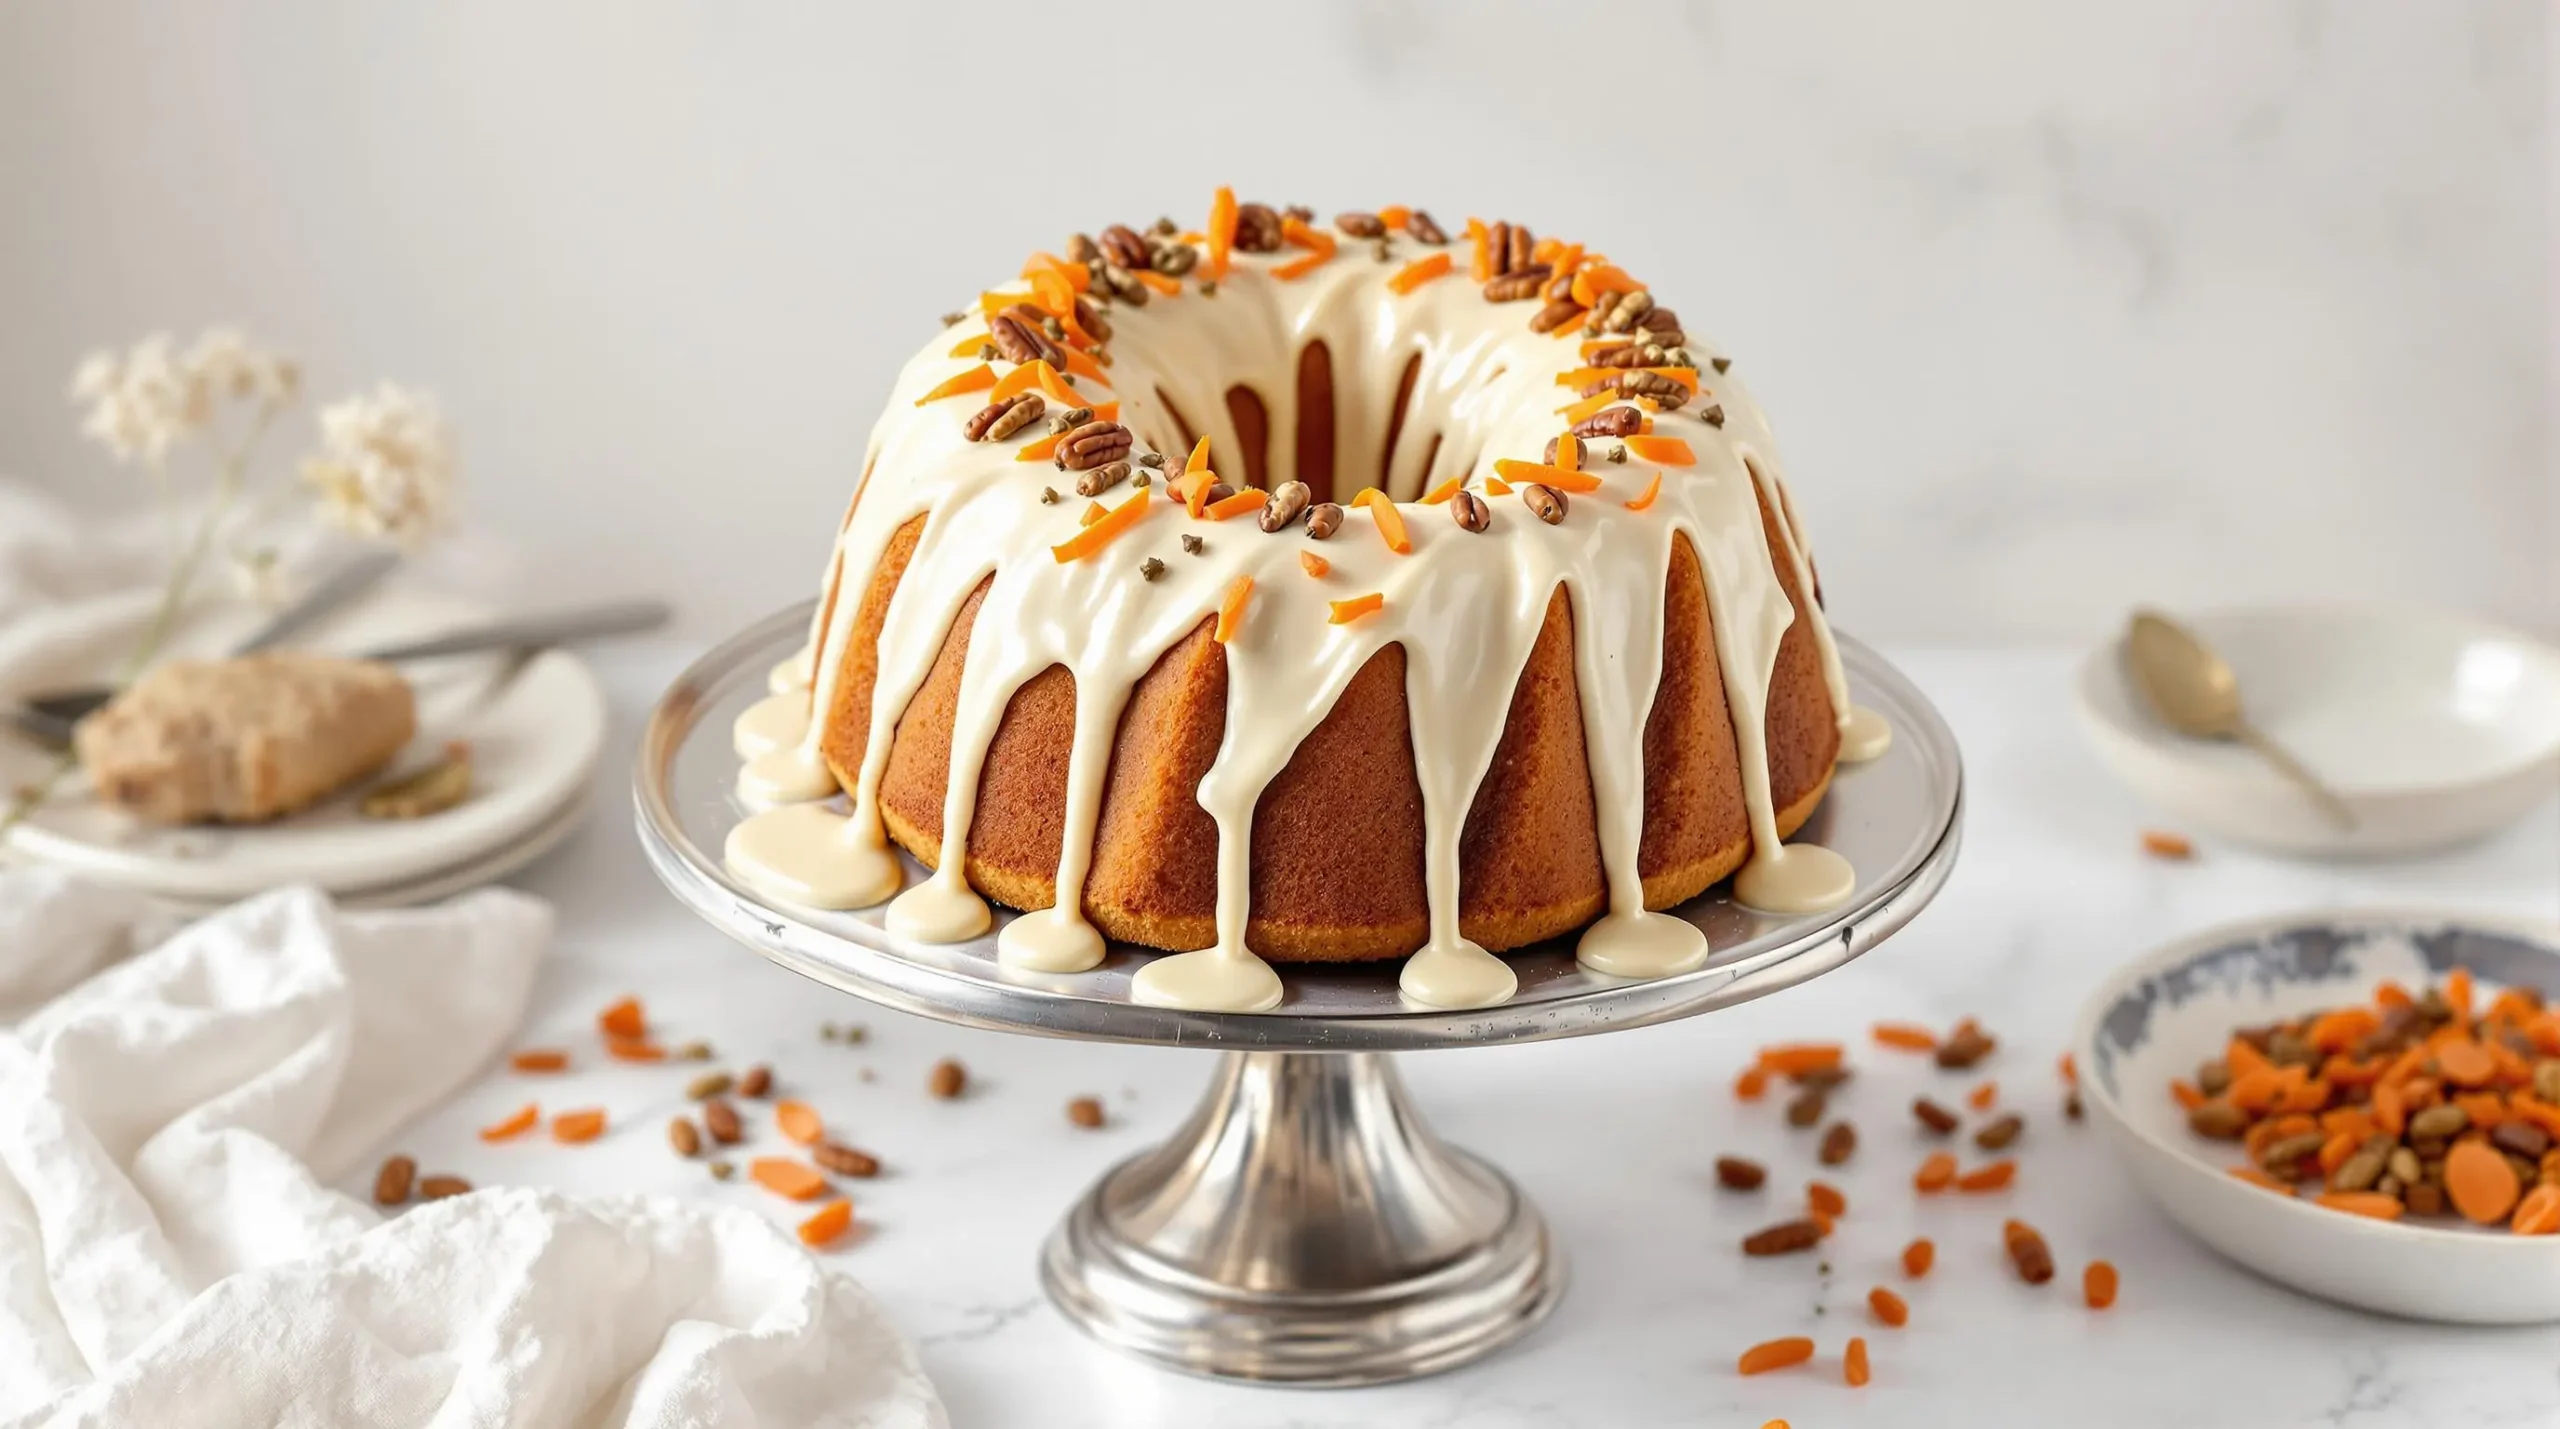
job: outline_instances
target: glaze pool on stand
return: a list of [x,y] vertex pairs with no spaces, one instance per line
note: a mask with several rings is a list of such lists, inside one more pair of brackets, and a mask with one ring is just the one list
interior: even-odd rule
[[1846,904],[1817,916],[1756,913],[1717,891],[1668,915],[1701,938],[1708,954],[1698,969],[1640,981],[1608,976],[1577,963],[1569,942],[1510,956],[1519,992],[1502,1006],[1454,1011],[1408,1001],[1389,969],[1292,966],[1269,1013],[1216,1013],[1150,1006],[1136,995],[1137,973],[1173,957],[1111,946],[1096,969],[1058,977],[1004,963],[995,946],[1020,917],[965,945],[928,945],[896,938],[880,911],[824,914],[739,879],[720,854],[742,811],[732,792],[731,721],[763,693],[766,668],[806,630],[807,605],[760,623],[707,655],[671,687],[645,731],[635,785],[642,844],[660,878],[693,911],[777,964],[884,1005],[964,1025],[1052,1036],[1215,1048],[1230,1053],[1193,1118],[1167,1145],[1124,1162],[1082,1199],[1045,1248],[1040,1274],[1062,1311],[1096,1337],[1187,1373],[1302,1385],[1379,1383],[1447,1369],[1506,1344],[1551,1311],[1562,1289],[1561,1263],[1539,1215],[1499,1171],[1440,1143],[1417,1118],[1382,1052],[1570,1036],[1672,1020],[1762,996],[1842,965],[1899,929],[1931,899],[1951,871],[1960,836],[1963,776],[1952,736],[1924,696],[1861,644],[1841,640],[1852,689],[1896,731],[1882,757],[1842,771],[1809,833],[1845,851],[1860,877]]

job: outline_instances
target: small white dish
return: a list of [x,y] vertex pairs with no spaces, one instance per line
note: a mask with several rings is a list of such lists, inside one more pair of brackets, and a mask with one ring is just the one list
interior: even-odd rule
[[[395,773],[425,763],[449,740],[471,744],[475,791],[458,807],[421,820],[370,820],[356,814],[354,790],[287,819],[264,825],[166,830],[145,828],[89,797],[75,774],[52,801],[8,834],[9,854],[195,904],[224,903],[275,886],[303,883],[351,897],[437,883],[457,869],[503,863],[519,844],[574,816],[603,748],[606,704],[591,671],[572,654],[554,649],[521,661],[500,654],[404,664],[418,699],[419,733],[390,768]],[[106,678],[148,620],[150,599],[128,595],[46,611],[0,632],[0,692],[57,688]],[[463,602],[390,588],[326,620],[306,635],[311,649],[356,650],[483,622],[491,612]],[[175,654],[202,655],[229,649],[258,622],[260,612],[236,603],[210,603],[189,613],[169,644]],[[0,790],[38,779],[52,757],[0,730]]]
[[2357,818],[2353,830],[2329,823],[2307,796],[2246,747],[2179,736],[2154,718],[2124,671],[2120,640],[2111,639],[2083,662],[2076,683],[2081,723],[2103,760],[2133,791],[2193,828],[2283,853],[2328,856],[2396,856],[2475,841],[2522,817],[2560,789],[2560,651],[2525,636],[2458,615],[2305,606],[2178,614],[2234,668],[2249,719],[2334,787]]
[[2168,1086],[2223,1050],[2233,1030],[2368,999],[2385,977],[2415,989],[2466,966],[2486,985],[2524,985],[2560,998],[2560,924],[2446,913],[2339,910],[2261,918],[2210,928],[2141,957],[2112,976],[2088,1003],[2073,1042],[2084,1101],[2140,1188],[2174,1221],[2222,1255],[2268,1278],[2322,1299],[2402,1317],[2471,1324],[2560,1322],[2560,1236],[2522,1237],[2453,1220],[2387,1222],[2330,1210],[2230,1176],[2237,1153],[2192,1133]]

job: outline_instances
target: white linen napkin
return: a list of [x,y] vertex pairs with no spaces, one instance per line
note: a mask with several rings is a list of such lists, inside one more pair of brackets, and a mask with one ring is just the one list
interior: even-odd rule
[[500,1048],[519,1022],[551,920],[546,905],[517,893],[489,889],[437,908],[345,913],[311,890],[282,890],[233,906],[120,963],[153,929],[139,898],[35,869],[0,872],[0,1425],[850,1425],[938,1429],[945,1416],[911,1353],[867,1294],[751,1212],[641,1196],[576,1200],[540,1190],[478,1191],[391,1218],[330,1188],[411,1117],[449,1094]]

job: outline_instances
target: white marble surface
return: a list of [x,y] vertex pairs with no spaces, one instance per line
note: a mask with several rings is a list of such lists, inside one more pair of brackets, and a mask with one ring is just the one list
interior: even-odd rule
[[[1970,759],[1967,848],[1939,903],[1873,956],[1805,987],[1703,1020],[1561,1043],[1404,1057],[1405,1076],[1440,1131],[1508,1168],[1543,1207],[1571,1260],[1572,1288],[1553,1321],[1504,1355],[1441,1378],[1377,1391],[1305,1392],[1222,1387],[1156,1371],[1084,1341],[1039,1298],[1033,1256],[1056,1217],[1105,1166],[1171,1129],[1205,1080],[1200,1053],[1073,1044],[965,1031],[874,1009],[786,974],[699,926],[653,883],[630,834],[621,764],[601,778],[595,822],[517,882],[558,900],[564,919],[523,1042],[576,1047],[585,1071],[541,1081],[497,1071],[401,1138],[400,1148],[482,1182],[684,1191],[796,1215],[785,1203],[672,1157],[661,1132],[690,1070],[595,1066],[592,1014],[624,991],[644,995],[668,1042],[703,1036],[734,1060],[762,1059],[890,1171],[853,1189],[870,1236],[838,1254],[914,1336],[959,1425],[1467,1426],[1490,1429],[1758,1423],[2137,1426],[2547,1426],[2560,1421],[2560,1327],[2484,1332],[2384,1321],[2296,1297],[2213,1258],[2138,1201],[2090,1130],[2060,1121],[2054,1059],[2083,994],[2113,962],[2209,920],[2308,904],[2422,902],[2560,916],[2560,803],[2491,844],[2422,863],[2337,868],[2279,864],[2213,846],[2189,866],[2147,861],[2134,847],[2145,820],[2079,747],[2068,716],[2064,651],[1993,654],[1906,649],[1901,661],[1951,718]],[[1746,1262],[1734,1242],[1791,1204],[1814,1159],[1771,1104],[1740,1108],[1726,1088],[1753,1046],[1782,1038],[1852,1036],[1882,1017],[1944,1024],[1976,1014],[2005,1041],[1987,1069],[2030,1120],[2018,1190],[1999,1199],[1917,1202],[1906,1181],[1921,1151],[1903,1108],[1920,1087],[1951,1096],[1970,1084],[1862,1047],[1863,1076],[1842,1102],[1866,1135],[1840,1182],[1853,1204],[1821,1278],[1811,1257]],[[593,1147],[481,1146],[471,1133],[527,1098],[609,1107],[617,1130]],[[666,641],[605,652],[620,749],[686,649]],[[1868,1324],[1862,1300],[1915,1232],[1937,1238],[1941,1260],[1899,1333]],[[1998,1222],[2015,1213],[2042,1227],[2065,1271],[2053,1287],[2023,1287],[2000,1260]],[[1731,1360],[1750,1341],[1801,1331],[1824,1347],[1815,1369],[1741,1380]],[[1741,1198],[1712,1187],[1714,1155],[1759,1155],[1776,1168],[1772,1192]],[[2092,1254],[2124,1267],[2123,1301],[2104,1316],[2080,1309],[2072,1287]],[[926,1096],[926,1070],[944,1055],[966,1061],[974,1091],[956,1104]],[[1837,1380],[1847,1334],[1869,1335],[1876,1382],[1853,1392]],[[1062,1105],[1079,1092],[1105,1097],[1113,1122],[1098,1134],[1069,1126]],[[823,1043],[825,1021],[865,1023],[861,1047]]]
[[[458,424],[478,525],[580,534],[508,573],[544,595],[623,594],[636,572],[721,571],[686,586],[692,633],[708,638],[808,592],[888,379],[948,310],[1074,226],[1204,212],[1214,183],[1325,209],[1399,202],[1523,219],[1607,247],[1741,362],[1775,417],[1836,599],[1876,638],[2085,637],[2135,599],[2408,598],[2560,630],[2560,484],[2552,480],[2550,23],[2541,0],[1988,0],[1579,4],[1337,0],[1283,7],[1138,1],[1078,10],[1034,0],[945,5],[589,3],[383,7],[294,0],[215,6],[92,0],[0,7],[0,468],[106,500],[131,491],[78,446],[61,384],[90,345],[233,318],[303,354],[321,396],[388,374],[440,392]],[[1050,143],[1023,121],[1028,91],[1059,119]]]

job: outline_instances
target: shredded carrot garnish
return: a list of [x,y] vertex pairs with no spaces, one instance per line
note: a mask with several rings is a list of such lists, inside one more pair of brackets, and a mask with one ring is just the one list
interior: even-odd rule
[[1896,1293],[1884,1286],[1875,1286],[1869,1293],[1868,1300],[1871,1310],[1878,1322],[1893,1328],[1901,1328],[1907,1324],[1909,1316],[1907,1303]]
[[1147,269],[1133,271],[1133,276],[1160,295],[1171,297],[1180,295],[1182,289],[1179,279]]
[[1382,593],[1370,593],[1346,600],[1334,601],[1330,603],[1329,623],[1338,625],[1345,624],[1381,609],[1384,603]]
[[1187,474],[1178,484],[1188,516],[1196,520],[1203,516],[1208,492],[1217,480],[1212,472],[1204,470]]
[[2119,1286],[2119,1277],[2116,1268],[2108,1261],[2101,1259],[2091,1261],[2084,1270],[2083,1281],[2084,1302],[2089,1308],[2103,1310],[2111,1307],[2115,1301]]
[[1283,222],[1283,240],[1312,250],[1307,256],[1276,267],[1271,272],[1276,279],[1287,281],[1303,276],[1331,259],[1337,251],[1337,243],[1329,233],[1313,229],[1301,221],[1293,218],[1285,218]]
[[2323,1192],[2315,1198],[2315,1203],[2326,1208],[2377,1219],[2397,1220],[2404,1214],[2405,1206],[2397,1198],[2374,1192]]
[[[1064,354],[1067,372],[1107,388],[1113,386],[1107,374],[1090,354],[1070,348]],[[1073,403],[1077,400],[1070,391],[1067,400]]]
[[986,334],[964,338],[954,346],[946,355],[952,358],[975,357],[989,344],[990,340]]
[[1990,1192],[2004,1189],[2014,1181],[2017,1164],[2011,1160],[1999,1160],[1964,1173],[1955,1179],[1954,1184],[1958,1191],[1972,1193]]
[[1046,252],[1035,252],[1025,263],[1019,276],[1036,281],[1042,273],[1054,275],[1068,285],[1073,292],[1087,292],[1091,282],[1089,270]]
[[2190,859],[2195,855],[2195,848],[2191,840],[2182,835],[2169,831],[2147,830],[2141,834],[2141,845],[2144,851],[2152,856],[2174,861]]
[[1902,1268],[1909,1279],[1925,1278],[1934,1264],[1934,1242],[1925,1237],[1913,1240],[1904,1249],[1901,1255]]
[[1390,290],[1400,295],[1407,295],[1426,283],[1451,273],[1454,260],[1446,250],[1429,254],[1408,263],[1389,279],[1387,285]]
[[1836,1188],[1822,1181],[1815,1180],[1808,1183],[1807,1198],[1809,1209],[1827,1217],[1837,1218],[1846,1214],[1848,1204],[1845,1195]]
[[786,1138],[803,1145],[814,1145],[823,1135],[823,1123],[818,1113],[805,1103],[794,1100],[785,1100],[776,1104],[775,1113],[777,1127]]
[[1755,1065],[1746,1069],[1737,1076],[1734,1086],[1734,1094],[1738,1100],[1758,1100],[1765,1096],[1768,1088],[1769,1075],[1766,1069]]
[[1509,459],[1496,459],[1495,466],[1498,475],[1516,484],[1542,483],[1563,491],[1580,494],[1598,490],[1602,484],[1599,478],[1577,471],[1532,462]]
[[513,1054],[509,1060],[512,1070],[525,1073],[548,1073],[566,1070],[569,1064],[568,1053],[555,1049],[526,1049]]
[[1627,510],[1639,512],[1648,510],[1657,500],[1661,487],[1661,473],[1657,470],[1652,476],[1644,492],[1637,498],[1624,503]]
[[1472,255],[1470,269],[1470,281],[1480,284],[1490,281],[1492,274],[1490,244],[1491,229],[1479,219],[1469,218],[1467,234],[1471,244]]
[[1197,440],[1184,465],[1182,475],[1188,475],[1209,470],[1210,460],[1210,443],[1208,437],[1202,436]]
[[605,1111],[599,1109],[583,1109],[559,1114],[552,1119],[551,1132],[555,1141],[563,1143],[583,1143],[595,1141],[603,1135],[607,1124]]
[[1046,390],[1049,383],[1057,380],[1056,372],[1045,359],[1036,359],[1031,362],[1018,365],[994,383],[989,395],[989,401],[1002,400],[1036,387]]
[[941,399],[987,389],[997,384],[992,365],[982,362],[975,366],[941,383],[916,400],[915,405],[920,407]]
[[1253,511],[1268,503],[1269,493],[1259,488],[1248,488],[1204,507],[1204,514],[1213,521],[1222,521],[1233,516]]
[[1870,1382],[1871,1373],[1866,1341],[1861,1337],[1852,1337],[1848,1342],[1844,1356],[1844,1381],[1851,1387],[1863,1386]]
[[1412,549],[1410,537],[1400,513],[1393,501],[1377,488],[1368,486],[1355,496],[1351,504],[1354,509],[1366,508],[1371,512],[1379,533],[1390,550],[1398,554],[1409,554]]
[[1054,272],[1041,271],[1024,274],[1032,282],[1034,305],[1051,316],[1063,319],[1072,316],[1075,291],[1066,281]]
[[2523,1196],[2517,1205],[2508,1225],[2513,1234],[2532,1236],[2560,1234],[2560,1186],[2545,1182]]
[[1568,432],[1556,437],[1556,454],[1552,465],[1570,471],[1581,471],[1582,444],[1579,438]]
[[1222,279],[1227,275],[1231,250],[1238,223],[1239,206],[1232,187],[1221,186],[1215,191],[1205,234],[1207,245],[1206,265],[1211,278]]
[[758,1184],[795,1202],[811,1200],[826,1192],[828,1185],[826,1179],[814,1169],[797,1161],[778,1157],[760,1157],[751,1162],[750,1175]]
[[1996,1102],[1998,1093],[1996,1081],[1986,1080],[1971,1090],[1967,1097],[1968,1104],[1976,1110],[1987,1110]]
[[1577,424],[1589,418],[1619,400],[1617,393],[1612,389],[1602,391],[1558,409],[1558,414],[1564,417],[1569,424]]
[[1052,548],[1054,557],[1058,563],[1068,563],[1107,546],[1111,541],[1143,519],[1151,496],[1150,490],[1140,489],[1101,519],[1083,528],[1076,536]]
[[1486,477],[1483,489],[1485,495],[1497,497],[1512,494],[1513,489],[1510,484],[1497,477]]
[[598,1015],[599,1032],[608,1037],[627,1038],[642,1038],[647,1034],[647,1023],[644,1008],[637,998],[625,997],[610,1006]]
[[1230,643],[1239,627],[1254,586],[1251,575],[1239,575],[1229,585],[1220,603],[1213,639],[1220,644]]
[[1946,1152],[1934,1152],[1925,1158],[1914,1178],[1914,1188],[1924,1194],[1932,1194],[1942,1191],[1955,1181],[1958,1169],[1954,1156]]
[[1466,477],[1462,475],[1445,481],[1424,496],[1421,503],[1427,505],[1438,505],[1446,502],[1465,486]]
[[1377,216],[1387,229],[1400,231],[1405,228],[1410,218],[1410,208],[1402,205],[1387,205],[1378,211]]
[[1596,261],[1577,271],[1571,286],[1571,294],[1577,303],[1586,307],[1593,306],[1602,293],[1640,290],[1642,285],[1614,265]]
[[1694,465],[1696,457],[1686,441],[1675,437],[1649,436],[1639,434],[1624,439],[1630,457],[1662,466],[1683,467]]
[[840,1198],[828,1203],[796,1226],[796,1235],[801,1242],[812,1247],[822,1247],[840,1237],[852,1224],[852,1206],[849,1200]]
[[1938,1044],[1935,1034],[1925,1028],[1914,1024],[1885,1022],[1874,1025],[1871,1035],[1878,1044],[1901,1050],[1921,1052],[1934,1052]]
[[2075,1055],[2067,1051],[2062,1053],[2057,1064],[2060,1077],[2067,1086],[2078,1086],[2078,1074]]
[[1036,364],[1038,385],[1047,396],[1069,409],[1084,405],[1084,401],[1061,373],[1044,360]]
[[1107,514],[1107,508],[1097,500],[1090,501],[1080,517],[1080,525],[1089,527]]
[[1775,1044],[1761,1048],[1756,1055],[1755,1064],[1766,1070],[1784,1076],[1800,1076],[1810,1073],[1829,1071],[1841,1067],[1846,1049],[1836,1041]]
[[537,1125],[540,1119],[539,1106],[528,1103],[512,1114],[498,1122],[480,1129],[479,1137],[483,1142],[494,1143],[513,1139]]
[[1596,381],[1607,380],[1613,382],[1630,372],[1643,372],[1665,377],[1683,384],[1693,393],[1697,390],[1698,377],[1695,369],[1684,367],[1652,367],[1632,368],[1585,367],[1560,371],[1555,380],[1557,385],[1578,388]]
[[1754,1375],[1805,1363],[1814,1356],[1814,1342],[1808,1337],[1786,1337],[1757,1344],[1743,1352],[1737,1362],[1738,1371],[1744,1375]]
[[1328,574],[1331,568],[1329,561],[1312,551],[1300,551],[1300,563],[1306,574],[1312,577],[1320,578]]
[[666,1052],[662,1047],[644,1038],[608,1037],[605,1044],[608,1055],[617,1060],[638,1063],[655,1063],[665,1060]]

